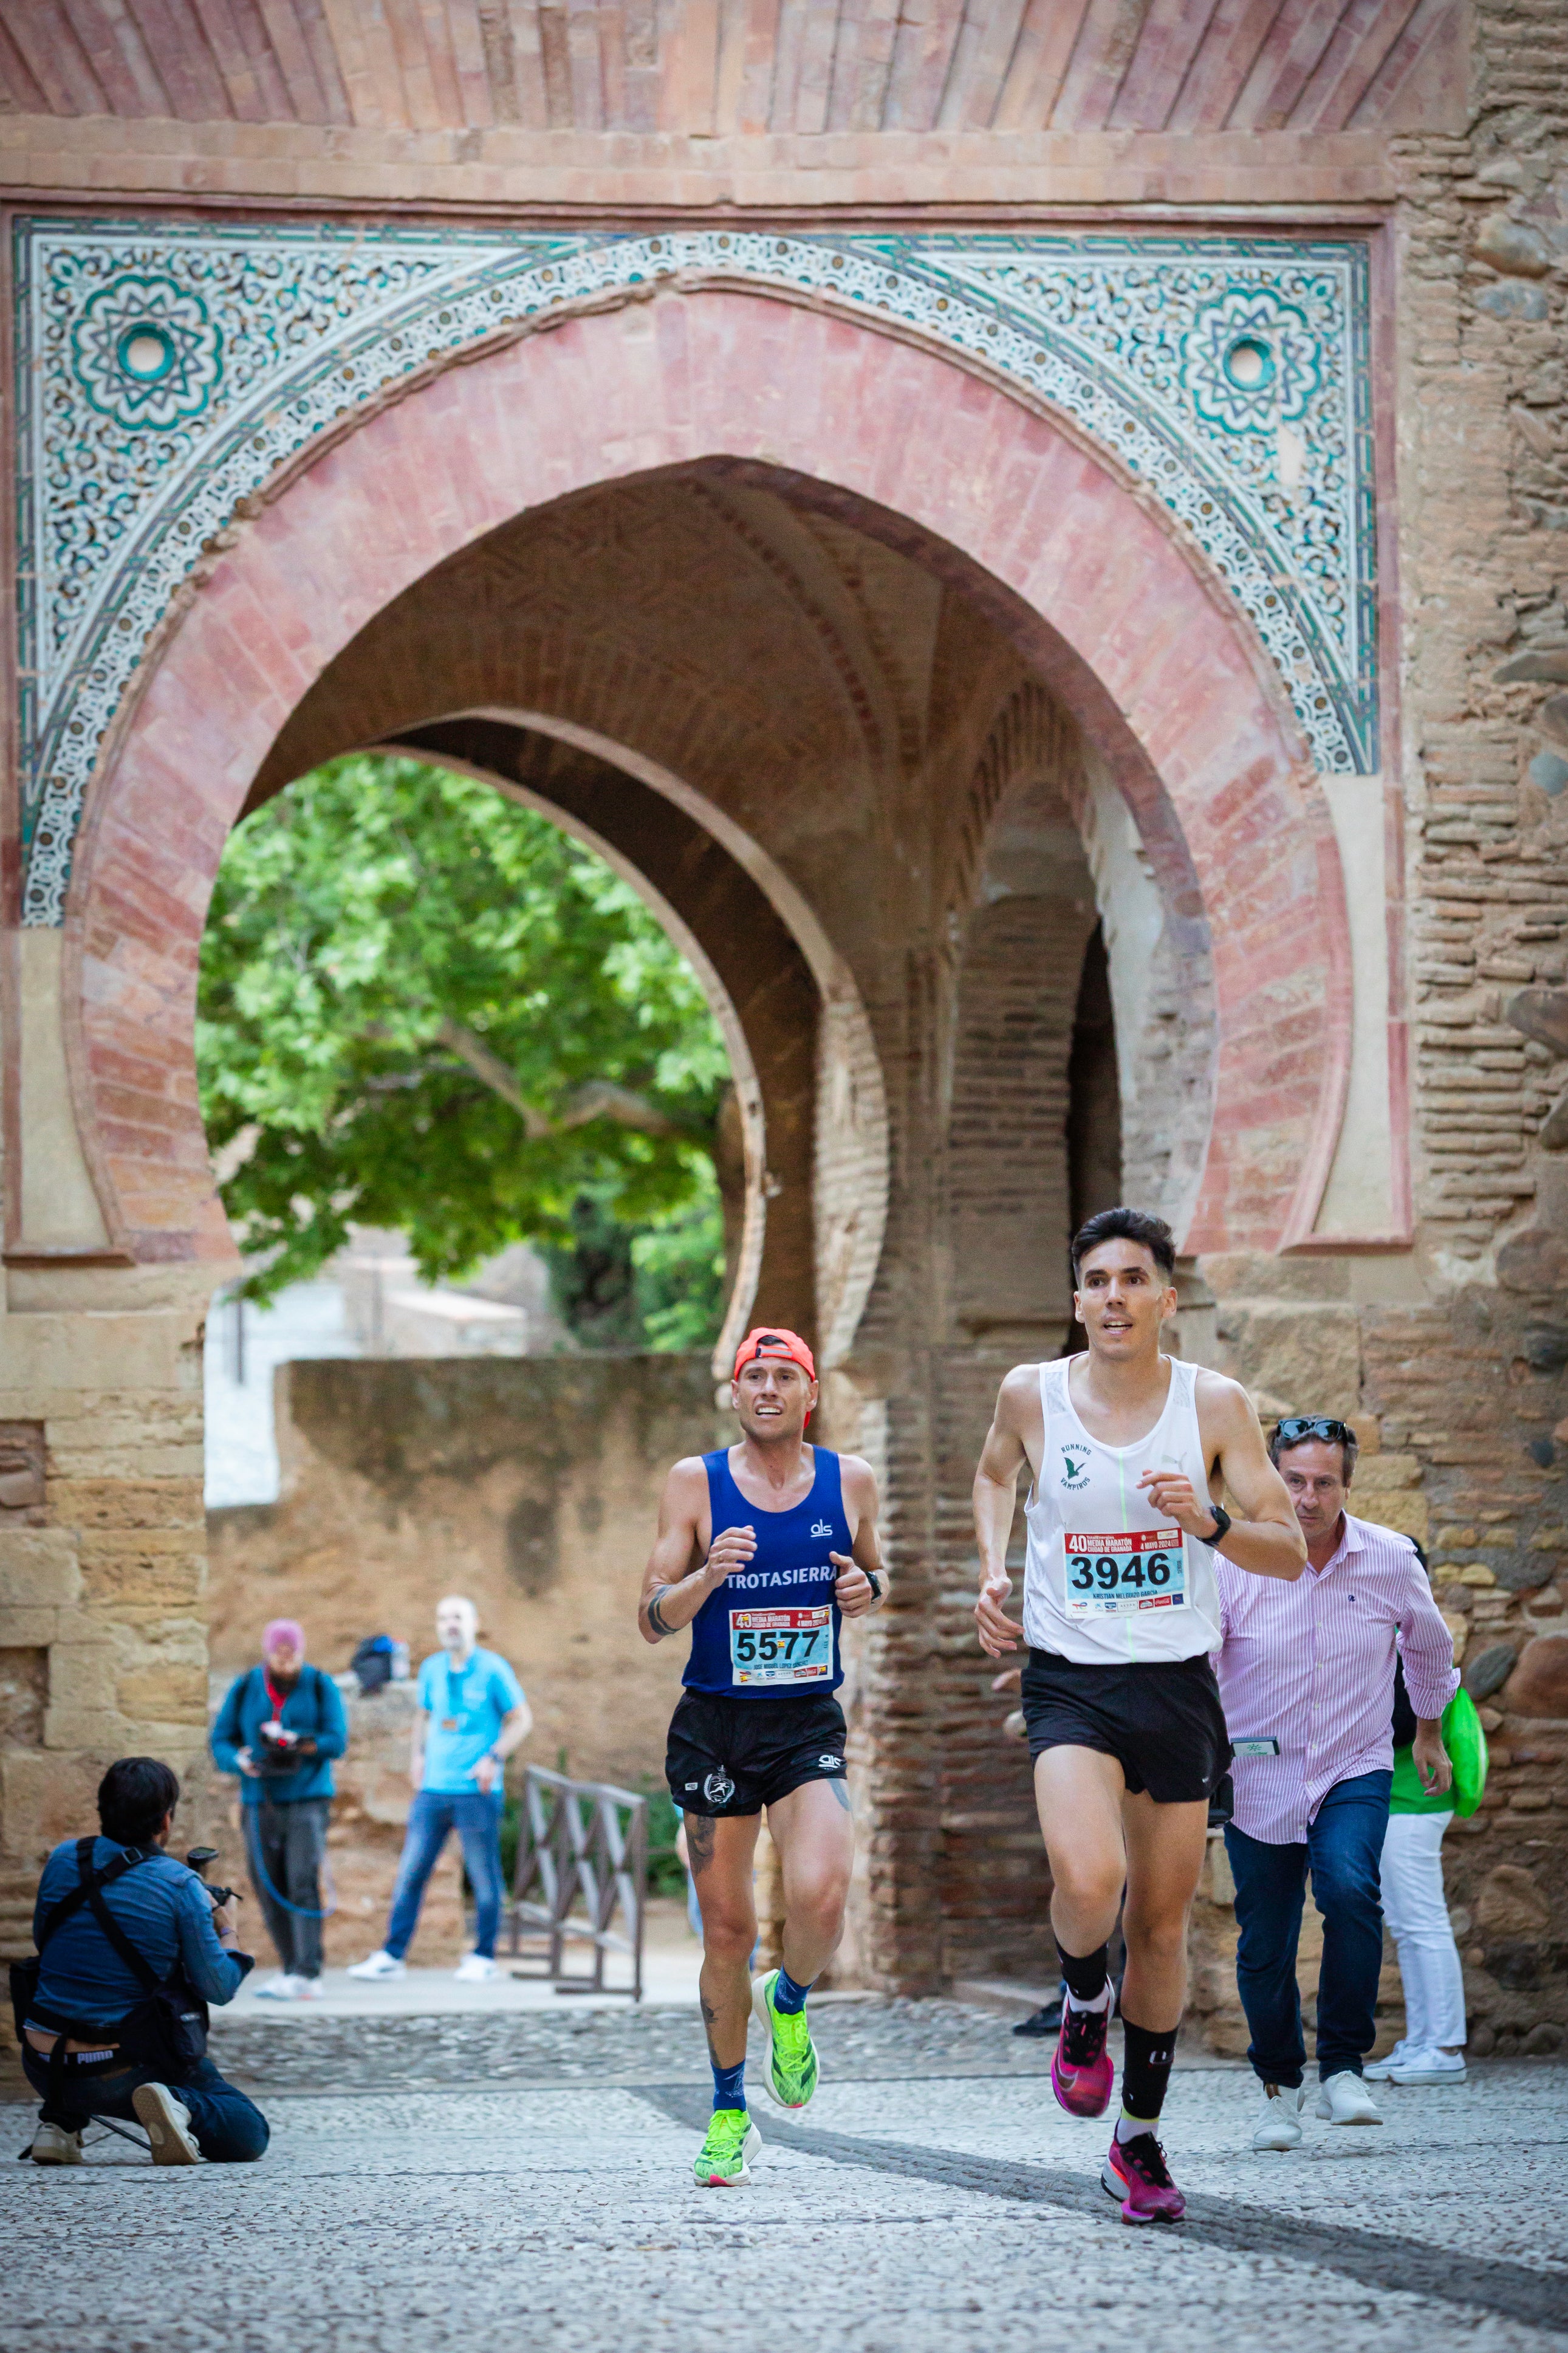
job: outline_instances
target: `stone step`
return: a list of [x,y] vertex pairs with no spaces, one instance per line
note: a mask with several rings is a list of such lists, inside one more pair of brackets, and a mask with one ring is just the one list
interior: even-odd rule
[[1057,1999],[1058,1989],[1055,1980],[1048,1985],[1030,1984],[1005,1978],[990,1977],[955,1979],[951,1989],[953,2000],[1016,2019],[1026,2017]]

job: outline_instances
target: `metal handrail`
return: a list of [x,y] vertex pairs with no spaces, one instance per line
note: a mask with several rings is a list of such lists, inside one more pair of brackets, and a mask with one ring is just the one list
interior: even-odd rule
[[[557,1993],[626,1993],[641,2001],[647,1865],[647,1802],[645,1797],[608,1784],[579,1782],[539,1766],[529,1766],[524,1772],[520,1808],[520,1835],[511,1900],[506,1911],[509,1954],[520,1957],[524,1933],[547,1939],[548,1956],[542,1976],[553,1981]],[[632,1957],[632,1986],[607,1986],[604,1977],[605,1955],[624,1952]],[[567,1942],[592,1944],[593,1971],[566,1971],[563,1960]],[[624,1934],[611,1926],[618,1911],[625,1925]]]

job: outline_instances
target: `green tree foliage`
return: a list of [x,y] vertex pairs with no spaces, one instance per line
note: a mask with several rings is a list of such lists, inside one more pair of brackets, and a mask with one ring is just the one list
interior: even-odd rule
[[702,1345],[721,1310],[724,1243],[712,1163],[717,1114],[730,1076],[722,1041],[694,975],[633,890],[549,822],[485,785],[407,759],[356,754],[305,776],[238,827],[225,851],[202,951],[196,1036],[202,1107],[227,1208],[250,1263],[245,1291],[258,1300],[319,1271],[357,1225],[402,1229],[426,1279],[457,1279],[510,1241],[542,1243],[583,1335],[602,1345]]

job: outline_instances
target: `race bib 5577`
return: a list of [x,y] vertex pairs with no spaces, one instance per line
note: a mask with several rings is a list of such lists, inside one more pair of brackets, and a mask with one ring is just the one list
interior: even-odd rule
[[733,1609],[730,1611],[730,1643],[732,1680],[738,1687],[795,1687],[830,1680],[833,1673],[833,1635],[831,1604],[817,1607]]

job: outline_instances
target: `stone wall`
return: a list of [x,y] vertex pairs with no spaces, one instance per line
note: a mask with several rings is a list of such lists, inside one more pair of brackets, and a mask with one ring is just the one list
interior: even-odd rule
[[92,1791],[114,1756],[154,1749],[184,1775],[201,1759],[205,1716],[205,1533],[202,1504],[200,1361],[193,1317],[151,1307],[147,1313],[101,1317],[86,1360],[78,1352],[81,1334],[69,1316],[7,1317],[0,1359],[0,1955],[26,1950],[38,1868],[52,1844],[93,1824]]
[[[636,1630],[636,1606],[665,1472],[673,1460],[721,1441],[710,1372],[703,1356],[575,1356],[554,1358],[291,1363],[275,1377],[282,1492],[278,1504],[208,1514],[213,1710],[236,1672],[256,1661],[260,1627],[274,1615],[298,1616],[315,1662],[340,1672],[363,1636],[382,1631],[408,1643],[415,1664],[434,1649],[433,1611],[444,1593],[463,1591],[479,1605],[482,1641],[511,1660],[528,1694],[535,1725],[520,1758],[634,1788],[662,1779],[665,1735],[684,1661],[684,1643],[649,1649]],[[328,1841],[336,1910],[324,1933],[329,1967],[361,1957],[380,1940],[406,1819],[412,1684],[350,1701],[351,1735]],[[424,1967],[455,1959],[463,1947],[459,1870],[454,1847],[434,1880],[412,1958]],[[232,1784],[218,1784],[203,1816],[231,1874],[237,1868],[239,1817]]]
[[653,1535],[663,1474],[674,1460],[721,1442],[711,1376],[703,1357],[571,1356],[554,1358],[292,1363],[276,1376],[281,1492],[278,1504],[211,1514],[209,1618],[213,1667],[231,1673],[254,1662],[262,1623],[279,1614],[300,1618],[316,1662],[340,1672],[363,1637],[382,1631],[408,1643],[415,1662],[433,1651],[435,1604],[447,1592],[467,1593],[479,1606],[482,1641],[512,1661],[536,1718],[525,1756],[554,1768],[563,1751],[574,1776],[628,1782],[662,1770],[665,1731],[679,1683],[682,1645],[647,1646],[636,1629],[636,1602]]

